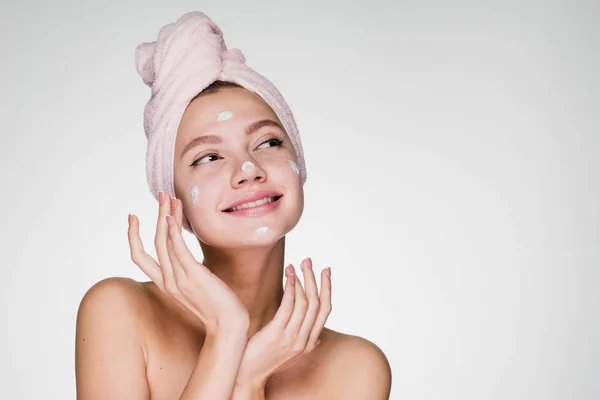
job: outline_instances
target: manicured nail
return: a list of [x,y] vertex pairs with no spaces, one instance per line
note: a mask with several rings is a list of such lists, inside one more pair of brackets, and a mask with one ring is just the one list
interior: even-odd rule
[[312,269],[312,261],[310,257],[308,257],[307,260],[307,267],[310,269]]
[[132,222],[132,218],[133,219],[131,214],[128,214],[128,223],[130,226]]
[[327,276],[330,277],[331,277],[331,267],[328,267],[326,271]]

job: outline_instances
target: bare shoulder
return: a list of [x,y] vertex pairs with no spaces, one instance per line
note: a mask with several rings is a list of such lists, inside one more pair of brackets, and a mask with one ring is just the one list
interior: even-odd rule
[[79,309],[79,317],[83,313],[92,312],[96,313],[104,310],[114,312],[139,312],[145,303],[147,303],[147,291],[141,283],[129,278],[115,277],[111,277],[100,281],[95,284],[86,292],[81,301]]
[[146,291],[142,284],[127,278],[107,278],[93,285],[82,298],[77,316],[76,331],[76,374],[78,398],[84,399],[93,398],[131,399],[147,396],[149,388],[145,373],[146,355],[144,344],[143,325],[148,315],[148,304]]
[[328,329],[324,336],[323,345],[327,341],[325,350],[327,361],[324,366],[324,374],[328,377],[324,382],[328,382],[326,390],[331,398],[358,399],[388,400],[390,395],[392,374],[389,362],[383,351],[374,343],[362,337],[338,332]]
[[85,342],[87,348],[93,344],[94,339],[101,341],[105,338],[112,336],[121,338],[125,334],[131,339],[142,344],[142,330],[150,314],[150,308],[148,292],[142,283],[128,278],[112,277],[98,282],[88,289],[81,301],[77,315],[76,335],[77,339],[76,347],[80,349]]

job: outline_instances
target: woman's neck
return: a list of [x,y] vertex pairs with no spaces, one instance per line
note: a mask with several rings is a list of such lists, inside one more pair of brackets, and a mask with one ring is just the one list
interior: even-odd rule
[[216,249],[202,244],[204,258],[203,263],[214,274],[230,286],[246,307],[250,317],[249,338],[272,320],[281,302],[283,294],[283,278],[285,246],[285,236],[272,245],[264,248],[255,248],[246,250],[236,249]]

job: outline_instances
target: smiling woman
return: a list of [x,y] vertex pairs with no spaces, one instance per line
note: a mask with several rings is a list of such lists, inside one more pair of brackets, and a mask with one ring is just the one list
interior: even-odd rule
[[[123,278],[109,278],[94,285],[82,299],[77,319],[76,346],[77,395],[79,399],[332,399],[388,399],[392,376],[387,358],[376,345],[366,339],[324,328],[331,309],[331,268],[321,268],[318,289],[310,258],[301,261],[302,280],[291,264],[284,268],[285,237],[297,224],[303,212],[306,171],[300,137],[291,111],[274,85],[248,67],[240,51],[226,49],[220,30],[205,14],[193,11],[161,29],[156,42],[142,43],[136,50],[137,69],[145,83],[152,88],[152,96],[146,107],[144,126],[148,138],[147,175],[150,190],[160,203],[154,244],[158,262],[145,252],[139,233],[139,219],[130,214],[128,235],[132,259],[152,281],[138,282]],[[182,228],[197,238],[204,260],[196,261],[183,240]]]

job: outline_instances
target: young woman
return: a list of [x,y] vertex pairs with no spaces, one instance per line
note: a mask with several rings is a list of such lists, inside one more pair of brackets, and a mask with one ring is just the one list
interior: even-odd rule
[[[340,333],[323,327],[331,310],[331,268],[320,270],[320,291],[309,258],[303,260],[298,271],[290,264],[284,269],[285,235],[295,227],[303,212],[303,185],[306,175],[300,140],[290,111],[273,85],[247,67],[241,53],[225,49],[220,30],[204,14],[193,12],[160,30],[158,41],[139,45],[137,54],[138,72],[154,92],[146,108],[145,130],[149,140],[147,172],[151,190],[160,199],[154,244],[158,262],[145,252],[139,236],[139,219],[130,214],[128,234],[132,259],[152,281],[140,283],[126,278],[108,278],[94,285],[84,296],[78,313],[76,339],[76,371],[78,400],[100,399],[313,399],[389,399],[392,375],[386,357],[376,345],[360,337]],[[196,262],[182,238],[183,227],[197,237],[204,260]]]

